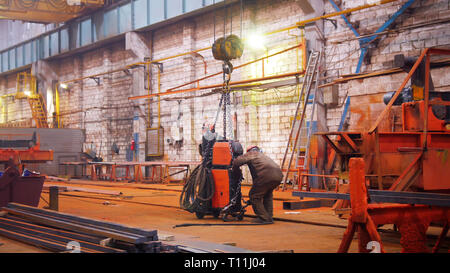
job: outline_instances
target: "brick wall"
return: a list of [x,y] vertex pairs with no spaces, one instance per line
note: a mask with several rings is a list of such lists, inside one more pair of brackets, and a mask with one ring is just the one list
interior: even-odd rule
[[[282,156],[289,131],[290,118],[293,114],[294,102],[253,106],[242,104],[243,98],[243,92],[236,92],[232,98],[232,102],[235,98],[238,103],[236,108],[232,104],[232,112],[237,111],[238,138],[244,147],[256,144],[260,145],[273,158],[277,161],[281,161]],[[200,97],[182,100],[180,105],[175,101],[165,101],[163,96],[161,119],[162,125],[165,129],[166,139],[176,138],[181,126],[183,141],[182,148],[166,143],[165,147],[166,155],[169,160],[199,160],[198,145],[201,140],[203,123],[213,123],[217,112],[220,95],[216,94],[206,97]],[[210,46],[214,41],[214,13],[208,13],[184,22],[156,31],[153,35],[153,59],[163,58],[172,55]],[[244,37],[249,36],[251,32],[264,33],[292,25],[301,19],[302,13],[295,1],[251,1],[244,8],[242,33]],[[214,60],[209,50],[200,52],[207,66],[207,73],[205,74],[204,64],[201,58],[188,56],[164,62],[164,72],[161,78],[161,91],[165,90],[207,75],[221,71],[221,62]],[[271,59],[265,65],[265,75],[284,73],[296,70],[297,64],[296,52],[292,51],[277,58]],[[290,34],[284,33],[273,35],[266,44],[270,54],[296,44],[300,32],[294,30]],[[244,80],[252,77],[261,77],[261,64],[256,64],[245,68],[233,71],[232,81]],[[247,50],[240,60],[233,61],[233,65],[236,66],[263,56],[264,52],[253,53]],[[241,35],[239,7],[237,4],[233,9],[233,34]],[[223,36],[223,10],[218,10],[215,15],[216,27],[216,38]],[[202,86],[221,83],[222,75],[200,82]],[[207,90],[173,96],[179,98],[200,95],[212,91]],[[223,129],[222,114],[221,112],[215,129],[222,135]],[[231,20],[227,18],[226,32],[230,34]],[[156,86],[156,77],[152,77],[152,86]],[[191,88],[196,85],[188,85],[181,88]],[[152,112],[156,117],[156,108]]]
[[[394,55],[403,54],[407,56],[418,57],[424,48],[437,46],[450,47],[450,4],[448,0],[417,0],[399,17],[394,22],[390,30],[399,30],[382,35],[370,50],[370,58],[362,65],[361,72],[372,72],[393,68]],[[328,127],[331,132],[337,130],[341,117],[343,108],[342,106],[347,95],[351,97],[349,130],[367,130],[375,120],[384,107],[382,99],[384,93],[394,91],[399,87],[406,76],[406,72],[384,76],[355,80],[339,85],[340,107],[331,108],[327,110]],[[326,60],[327,76],[338,77],[348,74],[355,73],[359,57],[359,45],[353,33],[341,17],[337,17],[337,28],[330,22],[325,22],[326,50]],[[372,34],[398,10],[408,1],[404,0],[352,13],[346,16],[360,35]],[[431,71],[434,78],[436,90],[449,90],[450,75],[448,76],[448,68],[442,68]],[[340,8],[345,9],[359,6],[366,3],[366,1],[341,1]],[[381,127],[386,130],[392,130],[392,122],[386,119]],[[325,1],[326,14],[335,11],[329,2]],[[399,109],[395,105],[393,111],[398,113]],[[444,55],[437,58],[444,58]],[[439,21],[440,23],[432,24]]]
[[[144,160],[145,130],[148,111],[151,115],[150,126],[157,126],[157,99],[152,99],[149,105],[147,100],[129,101],[128,97],[133,96],[133,77],[123,71],[101,76],[99,86],[92,78],[71,83],[69,90],[60,90],[61,111],[63,126],[70,128],[81,128],[86,130],[86,142],[100,148],[105,160],[124,160],[134,131],[133,117],[139,116],[140,151],[139,160]],[[267,90],[263,93],[240,91],[233,93],[232,102],[236,101],[232,108],[237,114],[238,138],[245,147],[259,144],[270,157],[281,162],[295,109],[295,85],[281,88]],[[450,19],[449,1],[417,0],[406,13],[397,19],[394,28],[404,30],[383,35],[371,52],[370,63],[363,64],[362,73],[392,68],[392,60],[396,54],[402,53],[408,56],[418,56],[423,48],[431,46],[449,46],[450,32],[449,22],[412,28],[411,25],[428,23],[437,20]],[[206,90],[161,97],[161,125],[165,130],[164,160],[199,160],[198,145],[201,140],[203,123],[213,123],[221,95],[200,96],[215,90]],[[218,10],[215,14],[211,12],[181,21],[146,34],[149,38],[150,57],[155,60],[210,46],[216,38],[223,36],[224,10]],[[339,85],[339,106],[327,108],[327,124],[329,131],[336,131],[341,118],[342,105],[347,94],[352,97],[350,130],[365,129],[384,107],[380,100],[386,91],[395,91],[406,74],[400,73],[385,76],[352,81]],[[61,82],[121,68],[136,61],[135,57],[125,48],[124,41],[118,41],[94,50],[52,62],[55,66]],[[303,15],[299,2],[292,0],[245,1],[242,32],[244,38],[255,32],[263,33],[291,26],[300,20],[314,16],[314,14]],[[329,21],[324,21],[325,51],[324,76],[331,80],[346,74],[354,73],[359,57],[359,45],[353,34],[340,17],[336,17],[337,28]],[[221,71],[221,62],[214,60],[211,51],[198,52],[204,57],[189,55],[163,61],[164,71],[161,76],[161,92],[204,76]],[[348,17],[361,35],[372,33],[394,14],[406,0],[352,13]],[[248,48],[240,60],[232,61],[235,66],[294,45],[299,41],[300,30],[293,30],[272,35],[266,39],[267,52],[251,52]],[[265,62],[265,75],[284,73],[296,70],[301,62],[295,50]],[[26,101],[8,103],[9,120],[31,117]],[[233,72],[232,81],[244,80],[253,77],[261,77],[261,62]],[[437,89],[447,91],[450,80],[447,68],[432,71]],[[0,78],[1,93],[15,92],[15,75]],[[241,35],[239,5],[234,5],[233,10],[233,33]],[[150,84],[151,92],[158,92],[157,67],[152,65]],[[341,9],[356,7],[367,2],[342,0],[340,4]],[[200,82],[202,86],[221,83],[222,75]],[[328,1],[324,1],[325,14],[335,11]],[[113,155],[110,148],[114,142],[120,149],[119,155]],[[217,131],[222,133],[222,115],[217,122]],[[230,18],[227,18],[227,33],[231,32]],[[181,139],[181,145],[174,145],[176,139]],[[187,85],[182,88],[191,88],[196,85]],[[214,36],[214,20],[216,24],[216,32]]]

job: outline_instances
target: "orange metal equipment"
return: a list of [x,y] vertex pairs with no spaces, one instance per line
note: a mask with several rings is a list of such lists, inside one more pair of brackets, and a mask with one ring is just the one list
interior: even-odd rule
[[212,172],[214,183],[215,191],[212,200],[212,209],[221,209],[230,203],[230,179],[229,170],[231,166],[232,156],[228,140],[227,142],[216,142],[213,147],[213,152],[212,163],[213,165]]
[[[23,170],[24,163],[45,163],[53,160],[53,150],[41,150],[40,147],[39,136],[35,143],[30,143],[27,147],[12,147],[12,145],[7,145],[10,147],[0,147],[0,164],[11,163],[18,166],[21,173]],[[7,137],[10,138],[17,135],[12,134],[8,134]],[[32,140],[28,141],[32,142]]]
[[[443,54],[450,55],[450,50],[434,49],[426,49],[418,59],[399,88],[392,97],[390,101],[369,132],[331,132],[319,133],[329,145],[338,155],[340,162],[341,172],[347,172],[349,159],[353,157],[363,157],[366,163],[366,176],[369,180],[369,185],[373,188],[401,191],[411,190],[416,191],[431,191],[450,192],[450,180],[445,178],[450,176],[450,129],[449,110],[450,102],[448,98],[449,92],[433,92],[433,98],[430,98],[430,55],[435,54]],[[423,89],[423,100],[411,101],[402,103],[402,112],[403,128],[402,132],[388,132],[379,130],[379,125],[401,93],[408,81],[423,62],[425,63],[425,71],[421,76],[425,77]],[[334,135],[339,137],[334,141],[329,137]],[[438,109],[437,113],[432,109]]]
[[448,231],[450,216],[450,208],[444,207],[424,205],[384,204],[368,204],[368,195],[365,180],[365,164],[363,158],[351,158],[349,164],[350,196],[352,212],[338,252],[347,252],[356,231],[358,234],[359,252],[369,252],[374,251],[373,247],[376,247],[375,252],[385,252],[380,236],[377,230],[377,226],[387,224],[395,224],[399,229],[401,236],[400,242],[402,246],[402,252],[408,253],[419,252],[428,252],[426,232],[431,223],[443,223],[443,229],[432,250],[433,253],[437,252]]
[[[403,103],[402,106],[403,130],[406,131],[424,131],[424,125],[423,121],[425,117],[424,109],[425,103],[423,100],[418,102],[413,102]],[[446,123],[445,120],[438,119],[433,113],[432,109],[432,105],[428,105],[428,118],[427,131],[446,131],[450,132],[450,128],[446,127]],[[443,99],[436,98],[433,102],[440,103],[444,103]]]
[[230,198],[229,181],[229,177],[228,170],[217,169],[213,169],[212,171],[213,179],[214,179],[215,191],[212,200],[212,208],[215,209],[219,209],[223,208],[227,205],[229,204]]
[[[5,172],[0,177],[0,206],[5,206],[10,202],[15,202],[34,206],[38,205],[45,177],[34,173],[24,175],[24,163],[44,163],[53,160],[53,150],[40,150],[39,137],[34,133],[31,139],[19,140],[16,138],[22,138],[20,134],[7,134],[5,139],[5,134],[0,141],[0,164],[6,164]],[[15,141],[10,139],[15,137]]]
[[212,164],[214,165],[229,166],[231,163],[232,157],[230,148],[228,142],[216,142],[213,148],[213,153]]
[[[426,245],[426,232],[431,223],[443,224],[442,232],[432,251],[437,252],[449,229],[450,209],[447,204],[433,205],[421,203],[419,199],[410,199],[410,203],[403,203],[398,195],[384,203],[370,203],[371,197],[368,192],[379,191],[391,196],[400,192],[417,196],[421,194],[440,194],[440,198],[448,198],[450,191],[450,122],[450,92],[431,92],[430,58],[432,54],[450,55],[450,50],[436,49],[430,48],[423,51],[400,86],[390,99],[386,107],[368,132],[330,132],[318,133],[338,155],[340,171],[343,177],[348,173],[351,212],[347,228],[338,251],[347,253],[354,234],[358,232],[359,252],[368,252],[374,244],[379,246],[377,250],[385,252],[377,229],[378,225],[395,224],[401,235],[402,252],[428,252]],[[380,131],[379,125],[394,104],[399,105],[398,98],[401,98],[403,124],[401,132]],[[421,77],[423,85],[416,88],[413,98],[404,99],[400,95],[414,74],[414,81]],[[415,73],[419,67],[423,68],[424,73]],[[417,90],[423,90],[423,94],[417,94]],[[296,194],[296,196],[308,196],[308,194]],[[332,141],[331,136],[337,136]]]

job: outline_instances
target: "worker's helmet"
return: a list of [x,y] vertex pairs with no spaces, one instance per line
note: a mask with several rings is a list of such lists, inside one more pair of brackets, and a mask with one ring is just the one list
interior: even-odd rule
[[257,146],[251,146],[247,149],[247,153],[252,151],[256,151],[259,152],[262,150]]

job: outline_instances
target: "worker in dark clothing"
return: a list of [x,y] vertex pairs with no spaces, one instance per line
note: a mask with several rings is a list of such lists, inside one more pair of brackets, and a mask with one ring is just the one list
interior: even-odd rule
[[250,202],[257,217],[253,222],[260,223],[273,223],[273,190],[279,186],[282,180],[283,176],[281,169],[272,159],[262,153],[262,152],[256,145],[247,150],[247,153],[236,158],[233,162],[233,173],[238,173],[240,170],[240,166],[247,164],[249,168],[252,177],[253,183],[252,187],[249,193]]

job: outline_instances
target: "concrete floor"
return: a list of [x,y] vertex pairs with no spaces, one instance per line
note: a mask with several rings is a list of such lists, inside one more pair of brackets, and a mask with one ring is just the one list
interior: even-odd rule
[[[195,215],[179,208],[179,198],[182,185],[173,185],[97,182],[78,180],[72,180],[68,182],[47,181],[46,185],[57,185],[99,190],[122,192],[122,198],[104,194],[73,191],[61,193],[59,201],[59,211],[67,213],[148,229],[156,229],[161,237],[173,235],[176,241],[191,241],[208,242],[220,244],[231,244],[239,248],[253,252],[266,251],[292,251],[296,253],[335,253],[338,248],[348,220],[338,218],[330,208],[309,209],[292,211],[283,210],[282,203],[288,200],[298,201],[298,198],[292,197],[290,192],[275,191],[274,196],[274,218],[277,219],[273,225],[253,226],[200,226],[173,228],[175,225],[187,223],[223,223],[222,219],[215,219],[210,215],[201,220],[197,219]],[[0,253],[47,252],[44,250],[0,237]],[[387,252],[400,252],[399,236],[391,232],[381,233],[384,246]],[[254,215],[253,210],[249,207],[242,223],[249,223]],[[349,252],[357,252],[357,240],[355,238]],[[429,234],[437,235],[441,230],[437,228],[430,228]],[[243,193],[245,200],[249,189],[243,186]],[[38,207],[43,207],[47,205],[42,199]],[[42,193],[43,199],[48,200],[48,193]],[[385,225],[382,229],[389,230],[393,228]],[[430,246],[435,242],[429,241]],[[283,220],[297,221],[288,222]]]

